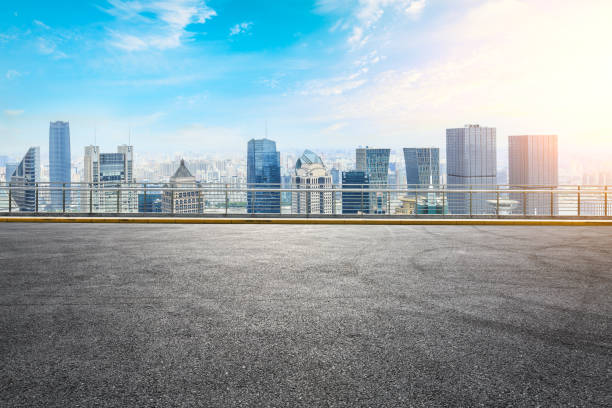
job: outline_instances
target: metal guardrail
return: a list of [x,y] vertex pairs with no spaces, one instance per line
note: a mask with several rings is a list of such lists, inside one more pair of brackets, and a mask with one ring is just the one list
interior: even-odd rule
[[584,186],[438,185],[434,186],[414,185],[409,186],[375,185],[313,185],[308,188],[284,188],[279,185],[223,184],[198,183],[194,185],[171,185],[154,183],[120,184],[68,183],[64,184],[34,183],[17,185],[0,183],[0,213],[17,214],[29,213],[40,214],[132,214],[136,213],[168,215],[207,215],[260,214],[304,216],[321,216],[325,215],[431,217],[459,216],[476,217],[484,216],[543,217],[612,217],[612,203],[609,199],[609,186]]

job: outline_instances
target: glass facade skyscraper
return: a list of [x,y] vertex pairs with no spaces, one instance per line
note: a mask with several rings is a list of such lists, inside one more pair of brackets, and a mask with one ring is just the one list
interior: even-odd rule
[[70,137],[69,122],[56,121],[50,123],[49,132],[49,179],[51,186],[49,209],[53,211],[61,210],[64,203],[68,206],[70,202],[70,190],[62,191],[63,185],[71,182],[71,160]]
[[[496,128],[482,127],[478,125],[466,125],[462,128],[446,129],[447,181],[450,189],[489,188],[496,186],[497,169],[496,150]],[[495,207],[487,201],[494,199],[494,194],[480,193],[473,193],[470,206],[470,195],[466,193],[448,193],[449,209],[452,214],[489,214],[495,212]]]
[[[17,205],[20,211],[36,211],[36,183],[39,182],[40,174],[40,151],[39,147],[31,147],[12,173],[10,181],[11,186],[22,187],[12,190],[12,199]],[[22,188],[24,187],[32,187],[30,188]]]
[[[380,148],[372,148],[367,147],[356,149],[356,170],[365,172],[368,177],[370,188],[383,188],[387,187],[388,183],[389,165],[390,149]],[[381,192],[370,192],[370,213],[383,214],[387,211],[387,193]]]
[[352,191],[342,192],[342,214],[368,214],[370,211],[370,196],[368,193],[369,180],[367,172],[354,170],[350,171],[342,172],[342,189],[345,190],[351,189],[362,190],[360,191]]
[[439,148],[403,148],[405,162],[407,182],[407,186],[414,186],[418,185],[423,186],[436,185],[440,184],[439,158]]
[[[509,184],[514,188],[524,189],[533,188],[537,189],[556,188],[558,184],[558,141],[556,135],[522,135],[520,136],[509,136]],[[554,215],[558,214],[557,196],[546,193],[531,193],[525,194],[515,193],[510,197],[519,203],[512,211],[514,213],[532,215]]]
[[[247,161],[247,180],[248,188],[261,188],[276,189],[280,188],[281,183],[280,168],[280,154],[276,149],[276,143],[268,139],[252,139],[248,142]],[[280,214],[281,206],[281,197],[280,192],[264,191],[249,191],[247,195],[247,213],[269,213]]]

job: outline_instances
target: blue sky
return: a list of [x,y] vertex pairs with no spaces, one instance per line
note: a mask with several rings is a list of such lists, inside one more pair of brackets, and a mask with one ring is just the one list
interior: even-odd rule
[[420,145],[444,145],[444,128],[473,123],[497,127],[501,146],[508,134],[557,133],[566,149],[609,149],[612,127],[609,122],[612,63],[610,49],[612,6],[608,0],[580,2],[565,0],[293,0],[275,1],[253,0],[124,0],[44,1],[24,0],[0,2],[0,153],[18,154],[33,144],[45,150],[50,120],[67,120],[71,123],[73,152],[78,155],[95,138],[106,150],[126,141],[129,132],[139,152],[180,152],[243,151],[247,140],[264,135],[264,122],[268,123],[269,135],[283,149],[352,147],[363,144],[397,147]]

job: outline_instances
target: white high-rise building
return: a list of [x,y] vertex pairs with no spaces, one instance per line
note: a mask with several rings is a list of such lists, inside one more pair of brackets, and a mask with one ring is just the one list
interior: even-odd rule
[[137,195],[131,191],[121,191],[117,188],[128,186],[133,183],[133,146],[123,145],[117,147],[117,153],[101,153],[99,146],[86,146],[85,150],[82,182],[88,183],[87,187],[92,187],[92,192],[83,191],[81,195],[81,211],[86,212],[132,212],[137,212]]
[[[558,184],[558,139],[556,135],[521,135],[519,136],[509,136],[509,183],[513,188],[526,189],[555,189]],[[520,194],[512,194],[512,199],[519,203],[513,211],[514,213],[530,215],[553,215],[558,214],[557,195],[553,193],[532,193]]]
[[292,174],[292,188],[297,189],[304,190],[304,192],[292,192],[292,213],[297,214],[333,214],[333,193],[331,190],[333,187],[332,176],[327,170],[320,157],[310,150],[305,150],[301,157],[297,160],[294,174]]
[[[477,125],[466,125],[462,128],[446,129],[447,181],[450,189],[491,189],[496,187],[497,168],[496,149],[496,128],[488,127],[483,127]],[[494,194],[478,193],[472,194],[471,199],[468,193],[450,193],[448,199],[449,209],[452,214],[486,214],[494,212],[496,206],[491,206],[488,201],[495,199]]]

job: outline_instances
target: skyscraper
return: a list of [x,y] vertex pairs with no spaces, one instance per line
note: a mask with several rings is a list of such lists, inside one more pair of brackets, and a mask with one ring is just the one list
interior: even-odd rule
[[[356,148],[356,170],[365,172],[368,177],[370,188],[387,188],[388,181],[390,149],[378,148],[371,148],[366,146],[365,148]],[[387,193],[381,192],[370,192],[370,213],[382,214],[386,212]]]
[[342,190],[359,190],[342,192],[342,214],[368,214],[370,211],[370,194],[368,193],[369,181],[367,173],[364,171],[351,170],[351,171],[342,172]]
[[320,157],[310,150],[305,150],[301,157],[297,160],[294,173],[292,176],[292,189],[305,190],[302,192],[292,192],[292,214],[333,214],[333,208],[332,177],[329,173]]
[[420,186],[438,185],[440,182],[439,157],[439,148],[403,148],[406,169],[407,185],[411,187],[419,185]]
[[[101,153],[99,146],[89,146],[85,147],[83,178],[82,181],[91,185],[93,189],[90,206],[90,197],[85,191],[81,198],[81,211],[88,212],[90,208],[95,212],[115,211],[128,212],[137,212],[137,197],[134,193],[129,191],[118,192],[113,187],[119,187],[123,184],[133,183],[133,162],[132,158],[133,152],[133,146],[122,145],[118,147],[118,153]],[[116,198],[119,193],[119,201]],[[117,201],[120,205],[117,209]]]
[[[248,188],[275,189],[280,188],[281,179],[280,174],[280,154],[276,149],[276,143],[268,139],[252,139],[248,142],[247,161],[247,182]],[[274,191],[248,191],[247,198],[247,213],[273,213],[280,214],[280,192]]]
[[[526,189],[532,188],[537,189],[555,188],[558,184],[558,140],[556,135],[522,135],[520,136],[509,136],[509,183],[513,188]],[[518,201],[519,205],[512,212],[530,215],[553,215],[558,213],[557,196],[546,193],[534,193],[520,194],[512,194],[512,199]]]
[[62,191],[63,185],[69,183],[71,178],[71,159],[69,122],[56,121],[50,123],[49,132],[49,179],[51,188],[50,197],[49,209],[53,211],[57,211],[62,209],[63,205],[69,206],[70,202],[70,190]]
[[17,205],[20,211],[36,211],[36,183],[39,182],[40,172],[40,147],[31,147],[21,161],[17,166],[11,175],[10,182],[11,186],[16,187],[12,192],[12,199]]
[[[496,128],[482,127],[478,125],[466,125],[462,128],[446,129],[446,138],[447,170],[449,188],[457,189],[482,188],[494,188],[496,184],[497,169],[496,150]],[[495,207],[486,201],[496,198],[493,194],[483,193],[473,193],[470,209],[470,195],[466,193],[449,193],[448,197],[449,209],[452,214],[486,214],[495,212]]]

